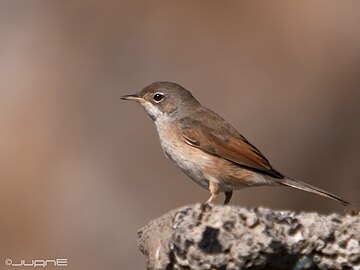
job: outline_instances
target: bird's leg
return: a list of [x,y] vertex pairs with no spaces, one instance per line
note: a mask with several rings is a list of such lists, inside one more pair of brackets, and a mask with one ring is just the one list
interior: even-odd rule
[[209,190],[211,194],[210,198],[205,202],[205,205],[207,205],[213,202],[214,202],[214,201],[217,197],[219,193],[220,188],[219,185],[219,184],[210,181],[209,184]]
[[209,181],[209,190],[211,194],[210,198],[204,203],[201,206],[201,211],[204,212],[209,204],[213,202],[217,197],[220,191],[220,188],[218,183]]
[[225,191],[224,194],[225,194],[225,198],[224,205],[227,205],[230,201],[232,197],[233,191],[231,190],[229,191]]

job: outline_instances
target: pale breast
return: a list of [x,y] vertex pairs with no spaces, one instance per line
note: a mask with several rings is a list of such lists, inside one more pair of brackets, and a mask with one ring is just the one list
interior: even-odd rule
[[185,142],[177,130],[177,126],[166,123],[166,124],[157,121],[155,122],[159,137],[161,146],[165,154],[169,159],[173,161],[179,166],[181,170],[189,176],[195,181],[203,187],[207,188],[208,184],[208,179],[204,176],[203,172],[208,166],[212,166],[214,162],[214,157],[204,152],[185,143]]

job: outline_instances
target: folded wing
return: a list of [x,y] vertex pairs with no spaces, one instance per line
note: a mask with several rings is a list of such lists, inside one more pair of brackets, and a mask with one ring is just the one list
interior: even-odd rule
[[241,166],[255,171],[269,175],[276,178],[282,179],[284,176],[275,170],[261,152],[242,136],[232,130],[230,133],[228,129],[217,129],[216,131],[197,120],[196,123],[192,123],[191,128],[184,128],[182,135],[186,143],[207,153],[221,157]]

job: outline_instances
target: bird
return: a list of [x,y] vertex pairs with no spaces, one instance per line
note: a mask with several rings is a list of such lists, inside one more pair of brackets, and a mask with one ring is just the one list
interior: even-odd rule
[[158,134],[161,146],[166,157],[171,160],[188,176],[195,182],[210,192],[210,196],[204,205],[212,204],[222,191],[225,195],[224,205],[229,203],[235,190],[239,190],[247,187],[266,186],[286,186],[335,200],[346,206],[349,202],[331,193],[301,181],[290,178],[276,170],[262,153],[229,123],[216,113],[202,105],[189,91],[177,83],[163,81],[150,84],[135,94],[125,95],[120,98],[124,100],[137,102],[143,107],[154,123]]

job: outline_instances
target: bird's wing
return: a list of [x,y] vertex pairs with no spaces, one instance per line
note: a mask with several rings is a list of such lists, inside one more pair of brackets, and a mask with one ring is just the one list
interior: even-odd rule
[[191,120],[193,124],[189,125],[184,125],[182,129],[182,135],[186,143],[191,146],[198,148],[207,153],[221,157],[239,165],[271,176],[277,178],[285,178],[282,174],[273,169],[270,163],[258,149],[249,142],[227,123],[224,125],[222,121],[215,121],[219,124],[216,129],[210,127],[204,122]]

